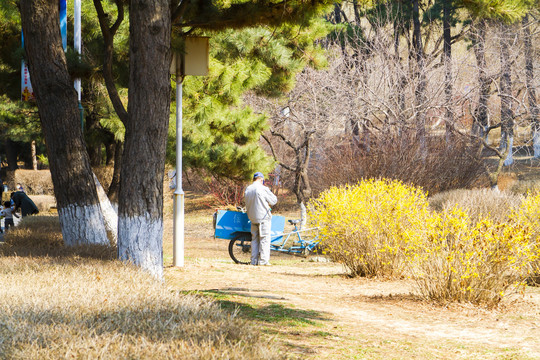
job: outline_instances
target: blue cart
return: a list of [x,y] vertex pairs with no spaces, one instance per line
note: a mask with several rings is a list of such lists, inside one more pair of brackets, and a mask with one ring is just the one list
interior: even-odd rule
[[[251,224],[245,212],[239,211],[217,210],[214,214],[214,220],[215,238],[230,240],[228,250],[233,261],[240,264],[249,264],[251,261]],[[271,225],[271,250],[288,253],[304,255],[314,250],[317,246],[319,241],[317,235],[309,237],[316,228],[300,230],[296,227],[300,220],[288,220],[290,224],[294,226],[294,230],[288,233],[284,233],[285,223],[285,218],[282,216],[273,215]]]

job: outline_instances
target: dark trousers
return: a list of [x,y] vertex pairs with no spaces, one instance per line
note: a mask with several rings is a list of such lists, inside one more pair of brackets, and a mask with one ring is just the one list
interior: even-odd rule
[[5,218],[5,230],[6,230],[10,227],[14,227],[14,222],[13,218]]

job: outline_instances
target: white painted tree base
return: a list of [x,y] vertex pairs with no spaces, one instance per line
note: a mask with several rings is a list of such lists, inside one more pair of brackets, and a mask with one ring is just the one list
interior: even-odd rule
[[513,154],[513,147],[514,137],[512,136],[511,135],[508,139],[508,145],[507,143],[508,149],[508,153],[506,158],[504,162],[504,166],[508,166],[513,164],[514,163]]
[[538,131],[534,131],[533,138],[533,144],[534,158],[536,159],[540,158],[540,132]]
[[69,206],[58,209],[58,213],[64,241],[67,246],[88,245],[109,245],[109,241],[107,237],[103,220],[103,216],[99,205],[77,206],[79,205],[69,205]]
[[96,187],[97,193],[104,219],[107,230],[113,235],[113,240],[116,244],[118,237],[118,217],[117,212],[110,202],[108,197],[95,174],[93,173],[94,180]]
[[137,217],[131,217],[119,216],[118,233],[118,254],[120,260],[130,262],[150,273],[155,277],[159,279],[163,279],[163,219],[153,219],[146,215],[141,215]]
[[300,229],[304,229],[306,228],[307,220],[307,210],[305,205],[302,201],[299,205],[301,214],[301,218]]

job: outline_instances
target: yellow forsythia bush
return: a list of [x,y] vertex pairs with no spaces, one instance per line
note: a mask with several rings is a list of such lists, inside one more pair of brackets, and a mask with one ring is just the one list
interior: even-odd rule
[[510,215],[511,220],[529,228],[532,234],[532,240],[536,246],[537,255],[535,260],[531,262],[530,269],[530,274],[528,278],[531,282],[540,285],[540,191],[529,192],[519,208]]
[[463,301],[491,306],[496,305],[506,293],[524,288],[526,279],[540,275],[540,193],[530,194],[515,210],[511,210],[506,221],[495,221],[488,215],[473,217],[457,205],[441,212],[430,212],[425,194],[422,190],[392,180],[367,180],[357,184],[330,188],[310,203],[310,215],[313,222],[319,227],[321,244],[332,260],[345,264],[352,276],[409,276],[414,280],[418,291],[425,298],[443,303],[451,301]]
[[472,222],[468,214],[457,206],[440,214],[434,213],[428,221],[429,235],[416,255],[412,275],[419,291],[425,298],[441,302],[456,301],[465,301],[477,304],[496,305],[508,290],[520,285],[524,285],[523,280],[527,278],[531,263],[537,255],[537,248],[530,226],[514,221],[495,223],[486,217],[476,222]]
[[310,203],[310,217],[319,229],[323,247],[332,260],[342,263],[347,267],[352,276],[401,276],[406,265],[407,258],[413,256],[425,236],[425,225],[429,216],[428,204],[426,194],[420,189],[406,185],[399,181],[385,180],[366,180],[357,184],[330,188]]

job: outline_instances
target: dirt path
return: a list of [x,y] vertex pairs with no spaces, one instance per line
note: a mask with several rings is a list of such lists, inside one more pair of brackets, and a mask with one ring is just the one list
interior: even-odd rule
[[186,227],[186,265],[182,269],[167,267],[166,272],[167,283],[179,289],[208,292],[241,308],[245,306],[263,312],[268,309],[286,311],[302,320],[291,325],[261,320],[261,324],[282,343],[287,352],[299,358],[358,359],[409,359],[540,359],[540,288],[529,288],[526,295],[507,299],[498,310],[488,310],[466,305],[437,306],[420,301],[413,293],[413,284],[406,281],[383,281],[347,278],[342,267],[337,264],[311,261],[286,255],[272,256],[272,267],[259,267],[236,265],[228,258],[226,240],[213,240],[209,231],[196,220],[190,225],[188,220]]

